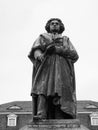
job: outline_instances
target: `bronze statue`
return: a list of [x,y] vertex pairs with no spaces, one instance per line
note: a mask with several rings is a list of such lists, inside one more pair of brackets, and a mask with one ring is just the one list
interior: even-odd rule
[[76,102],[75,83],[74,64],[77,60],[78,59],[78,55],[75,49],[70,40],[67,36],[62,36],[62,34],[65,29],[64,25],[60,19],[56,18],[51,18],[46,24],[45,28],[47,32],[47,33],[40,34],[40,36],[36,39],[30,52],[28,57],[29,57],[33,64],[32,86],[31,94],[32,98],[33,114],[33,119],[75,119],[76,117]]

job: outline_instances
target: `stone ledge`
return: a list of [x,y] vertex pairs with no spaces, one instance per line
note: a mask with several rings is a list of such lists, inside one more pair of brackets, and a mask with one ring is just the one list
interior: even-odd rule
[[66,120],[62,120],[58,119],[59,120],[44,120],[40,121],[32,122],[28,124],[19,130],[90,130],[82,125],[80,125],[80,121],[78,119],[74,119],[70,120],[71,119]]
[[34,121],[36,122],[30,122],[32,123],[28,124],[29,128],[33,127],[34,128],[39,128],[37,127],[44,128],[51,128],[49,129],[54,128],[79,128],[80,126],[80,124],[79,120],[75,119],[71,120],[62,120],[58,119],[60,120],[48,120],[36,121],[38,122]]

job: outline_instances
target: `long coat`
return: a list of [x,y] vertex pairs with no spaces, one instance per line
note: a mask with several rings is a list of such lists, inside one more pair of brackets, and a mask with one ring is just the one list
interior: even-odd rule
[[[42,33],[34,43],[32,48],[28,56],[33,63],[33,68],[32,83],[32,87],[31,94],[33,93],[38,95],[41,94],[45,95],[46,97],[49,96],[55,96],[56,93],[60,98],[59,102],[63,111],[70,114],[74,117],[76,116],[76,96],[75,83],[74,64],[77,60],[78,59],[78,55],[75,49],[67,36],[63,36],[59,35],[53,39],[53,38],[52,34],[44,33],[43,35]],[[34,52],[37,50],[41,51],[44,55],[44,59],[42,62],[35,59],[34,54]],[[56,51],[52,50],[49,52],[47,48],[52,45],[61,47],[61,50],[58,54]]]

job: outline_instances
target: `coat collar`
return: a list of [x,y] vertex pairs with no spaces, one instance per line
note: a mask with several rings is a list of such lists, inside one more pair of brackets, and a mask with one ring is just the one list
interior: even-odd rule
[[63,36],[60,34],[53,34],[51,33],[49,34],[52,39],[62,38],[61,37]]
[[47,39],[49,39],[51,41],[58,38],[61,38],[63,36],[61,34],[57,34],[47,33],[42,33],[44,34],[40,34],[42,35]]

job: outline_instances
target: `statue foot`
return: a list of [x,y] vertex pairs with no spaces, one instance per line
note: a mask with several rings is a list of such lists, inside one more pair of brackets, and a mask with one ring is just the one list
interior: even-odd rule
[[46,119],[46,116],[41,115],[37,115],[33,117],[34,122],[35,121],[44,120]]

